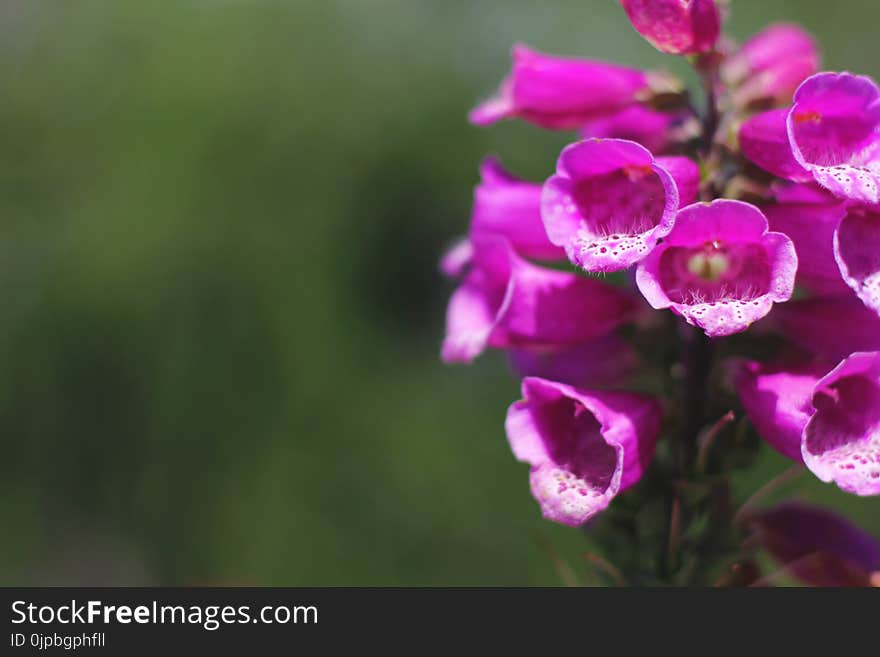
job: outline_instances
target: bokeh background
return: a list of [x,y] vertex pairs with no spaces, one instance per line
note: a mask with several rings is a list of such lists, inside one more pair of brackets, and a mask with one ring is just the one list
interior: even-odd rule
[[[507,68],[509,47],[518,40],[549,51],[683,70],[641,41],[611,0],[259,0],[94,1],[4,0],[0,3],[0,529],[0,584],[559,585],[559,559],[581,572],[585,540],[578,532],[543,522],[528,492],[526,466],[513,461],[501,422],[518,389],[499,354],[488,354],[470,368],[444,368],[437,357],[449,284],[437,274],[437,256],[466,226],[478,161],[488,152],[499,153],[513,171],[536,180],[546,176],[567,136],[513,123],[478,131],[464,120],[469,106],[492,90]],[[821,38],[828,67],[880,75],[879,6],[874,0],[839,1],[831,12],[825,0],[734,0],[731,33],[741,39],[771,20],[799,20]],[[804,477],[802,495],[847,510],[880,534],[880,500],[854,499]],[[744,496],[787,464],[768,452],[761,468],[738,482]]]

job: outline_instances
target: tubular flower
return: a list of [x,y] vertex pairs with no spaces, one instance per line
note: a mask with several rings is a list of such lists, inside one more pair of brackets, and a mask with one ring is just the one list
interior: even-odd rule
[[834,235],[833,248],[840,272],[847,285],[854,290],[863,303],[874,312],[880,315],[880,210],[863,207],[854,207],[849,210],[839,224]]
[[842,297],[796,300],[778,307],[767,321],[783,336],[820,358],[837,362],[856,351],[880,351],[880,319],[854,297],[850,295]]
[[624,269],[646,257],[659,240],[671,231],[680,202],[690,202],[696,196],[699,178],[698,168],[691,160],[681,157],[656,158],[642,146],[631,141],[590,139],[570,145],[563,150],[558,161],[556,174],[545,183],[542,201],[542,215],[547,235],[552,243],[563,247],[572,263],[590,272],[608,272]]
[[749,520],[757,540],[782,566],[785,572],[810,585],[824,587],[859,586],[877,586],[880,569],[880,541],[838,514],[823,508],[796,503],[786,503],[757,514]]
[[844,295],[852,294],[843,279],[835,257],[833,246],[835,233],[841,220],[846,214],[845,206],[838,201],[825,205],[814,203],[786,203],[770,205],[763,208],[771,230],[785,234],[793,241],[798,257],[797,282],[812,292],[821,295]]
[[766,365],[755,362],[746,362],[736,378],[736,388],[749,419],[762,439],[783,455],[797,462],[803,462],[801,451],[801,441],[804,428],[813,412],[812,395],[815,385],[830,368],[810,363],[791,365],[774,364]]
[[793,291],[798,258],[791,240],[781,233],[769,232],[766,218],[756,207],[739,201],[717,200],[710,204],[694,204],[680,211],[674,228],[664,240],[637,268],[638,288],[655,309],[670,308],[711,337],[725,336],[742,331],[769,312],[774,303],[788,301]]
[[579,526],[606,508],[615,496],[638,482],[652,459],[660,425],[661,411],[658,403],[651,398],[629,393],[587,391],[539,378],[526,378],[522,385],[523,399],[509,407],[506,423],[507,436],[515,456],[532,466],[530,476],[532,494],[539,503],[544,516],[550,520],[572,526]]
[[790,109],[776,109],[756,115],[742,124],[739,133],[739,144],[744,157],[760,168],[784,179],[799,182],[809,182],[813,180],[812,174],[796,160],[791,148],[786,127],[787,119]]
[[762,101],[789,103],[794,92],[803,81],[818,71],[820,56],[814,38],[799,26],[790,24],[779,24],[770,26],[747,41],[732,55],[725,60],[721,68],[722,77],[725,83],[735,88],[734,97],[739,104],[746,105]]
[[861,203],[876,204],[880,199],[878,184],[880,180],[880,141],[877,136],[880,125],[880,90],[870,78],[844,73],[821,73],[810,78],[799,87],[794,97],[794,103],[787,117],[787,132],[795,160],[810,173],[818,183],[840,197]]
[[496,95],[470,112],[470,121],[477,125],[488,125],[503,119],[517,117],[549,129],[577,129],[590,120],[613,113],[634,103],[650,89],[651,77],[648,73],[634,69],[592,60],[557,57],[544,54],[520,44],[515,46],[512,53],[513,63],[511,73],[502,83]]
[[620,0],[634,28],[650,43],[661,52],[680,55],[701,53],[712,49],[719,36],[721,24],[721,17],[714,0]]
[[583,138],[599,138],[624,139],[637,142],[653,153],[662,153],[668,149],[672,143],[693,135],[696,131],[692,118],[685,112],[667,112],[655,110],[636,103],[612,115],[591,121],[584,125],[580,131]]
[[442,349],[443,360],[447,362],[469,362],[487,347],[553,348],[572,346],[607,333],[631,317],[636,307],[635,301],[631,294],[600,281],[565,272],[543,268],[527,262],[517,255],[506,240],[491,235],[473,240],[473,253],[468,273],[450,299],[447,311],[446,334]]
[[802,443],[802,456],[807,467],[822,481],[835,483],[844,491],[864,496],[880,494],[880,352],[859,352],[842,361],[835,369],[818,381],[813,391],[812,402],[815,412],[805,426]]
[[636,350],[625,340],[614,334],[610,334],[572,347],[544,351],[520,349],[511,349],[508,353],[511,366],[516,374],[523,378],[529,376],[543,378],[577,387],[592,388],[602,388],[623,385],[637,370],[640,361]]

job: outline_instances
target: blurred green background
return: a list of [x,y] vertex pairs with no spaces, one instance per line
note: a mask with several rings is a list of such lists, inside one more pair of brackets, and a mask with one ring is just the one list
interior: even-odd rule
[[[528,491],[526,466],[515,462],[504,440],[502,420],[518,389],[499,354],[488,354],[470,368],[443,368],[437,357],[449,284],[436,273],[437,255],[466,227],[478,160],[488,152],[500,153],[510,169],[536,180],[546,176],[567,136],[512,123],[481,131],[466,124],[466,110],[495,86],[507,68],[509,47],[517,39],[552,52],[612,59],[640,66],[678,66],[643,43],[610,0],[310,0],[49,1],[0,1],[0,288],[3,298],[0,337],[0,584],[531,585],[561,583],[549,551],[579,566],[585,540],[578,532],[543,522]],[[827,1],[735,0],[730,32],[741,39],[773,19],[799,20],[821,38],[828,67],[880,75],[879,6],[874,0]],[[880,501],[851,498],[804,478],[806,496],[847,508],[880,534]],[[740,483],[745,495],[787,464],[769,453],[762,468]]]

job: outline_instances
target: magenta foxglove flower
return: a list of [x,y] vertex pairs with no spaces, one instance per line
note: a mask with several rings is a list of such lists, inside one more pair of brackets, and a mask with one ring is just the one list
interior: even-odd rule
[[631,141],[590,139],[567,146],[559,157],[556,174],[545,183],[542,201],[542,215],[547,235],[552,243],[563,247],[572,263],[590,272],[609,272],[624,269],[644,258],[672,228],[680,202],[690,202],[697,196],[699,172],[695,162],[683,157],[666,157],[656,158],[644,147]]
[[805,464],[820,480],[837,484],[842,490],[862,496],[880,494],[880,352],[858,352],[843,361],[816,384],[812,399],[815,412],[805,426],[802,443],[802,453]]
[[798,86],[806,79],[818,71],[820,60],[819,52],[813,37],[799,26],[788,24],[776,24],[763,30],[744,43],[736,52],[724,61],[721,71],[726,84],[735,87],[734,97],[739,104],[744,105],[765,100],[788,103]]
[[880,315],[880,210],[866,208],[851,208],[841,221],[834,236],[834,254],[844,280],[848,286],[852,288],[868,308]]
[[633,26],[649,43],[662,52],[670,54],[694,54],[708,51],[713,48],[719,36],[721,24],[721,17],[714,0],[620,0]]
[[782,566],[785,572],[812,586],[828,587],[876,585],[877,574],[880,569],[880,540],[830,510],[796,503],[787,503],[762,512],[750,518],[750,524],[760,545],[768,551]]
[[823,295],[846,295],[851,293],[841,275],[834,253],[834,235],[840,221],[846,213],[843,203],[838,201],[825,205],[814,203],[785,203],[770,205],[763,208],[771,230],[786,234],[793,241],[798,257],[797,283],[816,294]]
[[797,267],[797,257],[791,239],[780,233],[768,232],[767,218],[756,207],[740,201],[717,200],[709,204],[700,203],[686,207],[679,212],[673,229],[637,268],[637,285],[645,297],[655,309],[670,308],[711,337],[725,336],[740,332],[769,313],[774,303],[787,301],[792,295]]
[[755,362],[746,362],[738,374],[736,380],[736,389],[749,419],[760,437],[780,453],[796,462],[802,462],[801,445],[803,430],[813,412],[812,396],[815,385],[830,368],[808,363],[792,365],[771,364],[767,365]]
[[581,525],[606,508],[615,496],[635,484],[642,476],[652,459],[660,427],[661,409],[654,399],[632,393],[584,391],[562,384],[538,378],[526,378],[522,385],[523,399],[510,407],[505,424],[508,440],[517,459],[532,465],[530,476],[532,494],[539,503],[544,516],[550,520],[572,526]]
[[606,388],[620,386],[626,383],[636,371],[640,363],[637,352],[627,341],[612,333],[576,346],[544,351],[519,349],[511,349],[508,353],[512,369],[520,377],[538,377],[582,388]]
[[603,138],[631,140],[640,144],[655,154],[664,152],[675,142],[681,141],[698,133],[698,126],[694,126],[692,116],[686,112],[662,112],[638,104],[634,104],[612,115],[591,121],[584,125],[580,132],[584,138]]
[[637,306],[633,296],[627,292],[598,280],[533,265],[518,256],[506,240],[493,236],[482,236],[473,240],[473,252],[469,270],[461,284],[451,297],[447,311],[446,336],[441,350],[444,362],[469,362],[487,347],[554,348],[573,346],[608,333],[631,317]]
[[773,182],[772,189],[772,196],[778,203],[793,204],[822,205],[832,205],[842,202],[838,198],[814,182],[798,183],[782,180]]
[[809,182],[813,180],[813,175],[796,160],[790,144],[786,126],[789,109],[777,109],[756,115],[744,122],[739,131],[739,143],[742,153],[749,161],[768,172],[785,179],[800,182]]
[[650,87],[650,76],[646,72],[598,61],[550,56],[517,44],[512,51],[513,64],[511,74],[503,81],[499,90],[493,98],[481,104],[470,113],[470,121],[477,125],[488,125],[502,119],[516,117],[550,129],[575,129],[592,119],[610,114],[634,103]]
[[780,333],[799,346],[822,358],[836,363],[856,351],[880,351],[880,319],[852,295],[842,297],[797,300],[779,306],[767,320]]
[[541,260],[560,260],[565,258],[564,250],[549,241],[541,217],[541,205],[542,185],[521,180],[507,172],[496,158],[490,157],[484,160],[481,166],[481,183],[475,188],[473,212],[470,231],[472,236],[488,233],[500,235],[506,238],[517,253],[525,257]]
[[877,135],[880,124],[880,90],[870,78],[844,73],[821,73],[805,81],[796,92],[793,105],[787,119],[787,127],[790,143],[795,160],[812,174],[817,182],[840,197],[862,203],[875,204],[880,200],[880,140]]

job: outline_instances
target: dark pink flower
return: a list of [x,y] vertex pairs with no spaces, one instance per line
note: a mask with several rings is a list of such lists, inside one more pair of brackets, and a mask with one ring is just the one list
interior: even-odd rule
[[880,90],[870,78],[844,73],[823,73],[811,77],[800,86],[795,94],[794,103],[787,117],[787,131],[795,160],[813,175],[817,182],[840,197],[863,203],[876,204],[880,199],[878,184],[880,180],[880,140],[877,135],[880,124]]
[[533,50],[523,45],[516,45],[512,51],[513,63],[512,70],[494,97],[481,104],[470,113],[470,121],[477,125],[487,125],[506,118],[517,117],[549,129],[577,129],[590,120],[613,113],[634,103],[650,87],[650,76],[645,72],[621,66],[590,60],[550,56]]
[[672,54],[692,54],[710,51],[714,46],[720,33],[721,21],[719,12],[714,0],[620,0],[633,26],[649,43],[662,52]]
[[836,363],[853,352],[880,350],[880,319],[853,296],[841,297],[793,301],[779,306],[767,320],[776,330],[796,344],[818,356]]
[[786,125],[789,109],[778,109],[755,115],[742,125],[739,132],[739,144],[743,155],[750,161],[759,167],[775,175],[788,180],[810,183],[813,179],[812,173],[803,167],[795,158],[789,140]]
[[800,183],[776,180],[772,187],[773,198],[779,203],[818,205],[833,205],[841,202],[838,198],[814,182]]
[[652,109],[636,103],[610,116],[591,121],[584,125],[580,132],[584,138],[605,138],[630,140],[640,144],[655,154],[665,152],[673,143],[684,140],[698,133],[698,129],[694,124],[694,120],[690,112],[665,112]]
[[812,402],[815,411],[804,429],[802,444],[802,453],[805,464],[820,480],[837,484],[842,490],[859,495],[880,495],[880,352],[857,352],[841,362],[835,369],[818,381],[813,391]]
[[847,212],[842,202],[836,200],[826,205],[815,203],[783,203],[766,206],[763,210],[768,220],[770,229],[787,235],[793,241],[798,257],[797,283],[816,294],[823,295],[844,295],[852,293],[843,279],[834,254],[834,235],[840,221]]
[[532,494],[539,503],[544,516],[553,521],[572,526],[579,526],[606,508],[615,496],[635,484],[647,469],[653,456],[660,426],[661,408],[654,399],[630,393],[585,391],[566,385],[538,378],[526,378],[522,385],[523,399],[509,407],[506,423],[507,436],[516,458],[532,465],[530,476]]
[[582,388],[605,388],[623,385],[636,371],[639,365],[639,356],[629,342],[612,333],[578,345],[561,349],[545,350],[510,349],[508,353],[512,368],[519,377],[538,377]]
[[505,237],[519,255],[540,260],[557,260],[565,258],[564,250],[549,241],[541,217],[542,184],[525,181],[509,174],[495,157],[488,157],[481,164],[481,183],[475,188],[470,233],[472,237],[484,234],[495,234]]
[[667,157],[655,158],[645,147],[630,141],[611,139],[590,139],[570,145],[563,150],[558,161],[556,174],[545,183],[542,201],[542,213],[545,229],[551,242],[564,248],[570,260],[587,271],[606,272],[624,269],[646,257],[660,239],[671,231],[680,202],[690,202],[696,197],[700,174],[695,163],[684,157]]
[[722,76],[726,84],[735,87],[734,97],[739,104],[745,105],[759,101],[790,102],[793,93],[803,81],[818,71],[820,57],[814,38],[799,26],[788,24],[771,25],[747,41],[732,55],[726,59],[722,67]]
[[834,237],[834,254],[844,281],[853,289],[866,306],[880,316],[880,210],[855,207],[849,209],[837,228]]
[[797,257],[791,239],[780,233],[768,232],[767,218],[756,207],[740,201],[717,200],[710,204],[700,203],[684,208],[679,212],[673,229],[637,268],[637,285],[654,309],[670,308],[713,338],[743,331],[770,311],[774,303],[787,301],[792,295],[797,267]]
[[636,300],[627,292],[603,282],[566,272],[542,268],[526,261],[517,255],[507,241],[496,236],[482,236],[473,240],[473,253],[468,272],[449,302],[442,356],[445,362],[469,362],[487,347],[554,348],[573,346],[608,333],[631,317],[636,307]]
[[757,514],[750,519],[750,524],[760,545],[768,551],[783,567],[785,572],[810,585],[824,587],[859,586],[872,586],[880,569],[880,541],[836,513],[822,508],[795,503],[787,503]]
[[792,365],[772,364],[767,365],[755,362],[746,362],[736,377],[736,389],[750,421],[761,438],[783,455],[797,462],[802,462],[801,445],[803,430],[813,412],[812,396],[815,385],[830,368],[808,363]]

